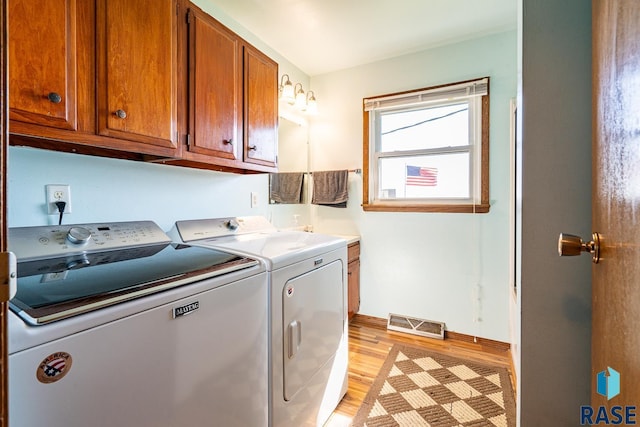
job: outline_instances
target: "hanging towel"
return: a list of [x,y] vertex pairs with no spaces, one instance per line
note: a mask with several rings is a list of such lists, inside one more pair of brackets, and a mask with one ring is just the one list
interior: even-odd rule
[[292,173],[274,173],[270,174],[270,198],[274,203],[289,204],[298,204],[302,203],[303,172],[294,172]]
[[348,196],[348,170],[340,170],[338,171],[325,171],[313,172],[313,190],[312,203],[314,204],[342,208],[346,208]]

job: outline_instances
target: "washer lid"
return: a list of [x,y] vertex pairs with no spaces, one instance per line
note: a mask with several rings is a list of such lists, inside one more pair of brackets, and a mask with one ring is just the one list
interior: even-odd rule
[[258,265],[259,261],[209,248],[195,247],[189,245],[164,243],[153,245],[101,252],[94,252],[46,259],[18,262],[18,276],[17,293],[10,303],[11,309],[30,324],[37,325],[65,318],[161,291]]

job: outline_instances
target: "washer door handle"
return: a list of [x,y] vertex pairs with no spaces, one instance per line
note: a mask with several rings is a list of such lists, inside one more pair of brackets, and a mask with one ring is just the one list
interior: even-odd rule
[[297,320],[293,320],[288,326],[288,343],[289,341],[288,350],[288,355],[289,359],[293,358],[297,353],[299,349],[301,342],[301,323]]

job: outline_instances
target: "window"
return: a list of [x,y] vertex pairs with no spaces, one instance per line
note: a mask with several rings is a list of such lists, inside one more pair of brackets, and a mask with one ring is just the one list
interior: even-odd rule
[[489,209],[489,77],[482,79],[364,99],[364,162],[363,209],[373,211],[448,212],[487,213]]

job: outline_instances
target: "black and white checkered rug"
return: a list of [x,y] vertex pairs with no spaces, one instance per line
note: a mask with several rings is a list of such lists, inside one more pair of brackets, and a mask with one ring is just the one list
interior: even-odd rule
[[465,427],[515,427],[515,402],[508,371],[504,368],[443,355],[432,351],[401,345],[394,345],[354,419],[353,426],[382,427],[400,426]]

